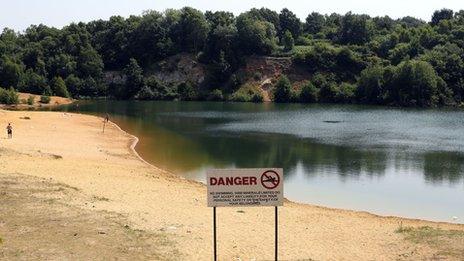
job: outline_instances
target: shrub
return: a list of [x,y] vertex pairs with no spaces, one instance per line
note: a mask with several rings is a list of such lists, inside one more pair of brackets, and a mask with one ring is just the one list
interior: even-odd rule
[[190,83],[186,82],[182,83],[177,86],[177,91],[181,100],[189,101],[193,100],[197,98],[197,94],[196,92]]
[[9,104],[7,105],[15,104],[19,103],[19,98],[17,93],[13,88],[7,89],[0,88],[0,104]]
[[358,88],[356,92],[356,95],[360,101],[364,103],[368,103],[379,104],[383,102],[383,96],[385,91],[384,88],[384,68],[380,66],[372,66],[374,67],[369,67],[362,71],[359,79],[358,80]]
[[254,93],[251,98],[251,101],[255,103],[258,103],[263,102],[264,98],[262,94],[263,93],[258,92],[256,93]]
[[290,80],[284,75],[282,75],[276,84],[273,95],[274,95],[274,101],[280,103],[287,102],[291,101],[292,95],[292,86]]
[[36,98],[32,95],[30,95],[27,100],[27,104],[29,105],[33,105],[34,103],[34,98]]
[[337,88],[336,84],[333,82],[325,82],[320,88],[320,100],[323,102],[332,102],[336,101],[336,96],[338,91]]
[[312,83],[308,81],[302,88],[299,96],[299,100],[302,102],[306,103],[317,102],[318,100],[319,91]]
[[295,44],[294,41],[294,39],[291,33],[287,30],[284,35],[282,39],[282,42],[284,46],[284,51],[288,51],[292,50]]
[[215,101],[220,101],[224,100],[224,97],[222,91],[219,89],[215,89],[209,94],[208,99],[208,100]]
[[335,95],[335,100],[336,102],[349,103],[353,102],[355,97],[356,85],[355,85],[348,83],[342,83],[337,90],[336,94]]
[[256,87],[249,84],[245,84],[235,92],[229,97],[229,100],[236,102],[248,102],[253,101],[254,98],[259,99],[258,97],[254,97],[255,95],[256,94],[261,95],[261,90]]
[[69,97],[69,93],[66,86],[65,81],[60,77],[56,77],[51,80],[51,87],[53,91],[56,96],[65,97],[65,98]]
[[51,100],[49,96],[45,95],[42,95],[40,98],[40,103],[46,104],[50,103],[50,99]]

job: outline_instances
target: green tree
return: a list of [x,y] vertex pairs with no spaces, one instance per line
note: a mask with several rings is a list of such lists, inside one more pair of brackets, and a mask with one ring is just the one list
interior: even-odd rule
[[294,45],[294,39],[289,31],[286,31],[282,39],[282,42],[284,46],[284,50],[287,51],[289,51],[293,49]]
[[357,99],[363,103],[375,104],[379,104],[383,103],[384,99],[385,92],[384,73],[384,68],[380,66],[373,66],[369,67],[362,71],[360,77],[358,81],[358,87],[356,93]]
[[367,16],[363,15],[356,15],[349,12],[342,17],[340,30],[339,32],[340,42],[344,44],[360,44],[358,45],[364,44],[370,40],[372,35],[372,25]]
[[0,86],[11,87],[12,87],[16,88],[18,85],[21,79],[22,74],[22,70],[21,66],[17,63],[16,63],[11,59],[5,56],[4,56],[0,58]]
[[289,9],[285,8],[280,12],[279,16],[279,20],[280,24],[279,33],[280,38],[284,38],[287,31],[291,33],[292,37],[292,38],[296,39],[301,35],[302,31],[302,25],[300,19],[292,12]]
[[65,97],[69,97],[69,94],[64,80],[59,76],[53,78],[50,83],[52,91],[56,96]]
[[434,12],[434,13],[431,20],[431,24],[435,26],[439,24],[441,20],[448,20],[452,19],[454,14],[453,10],[449,9],[442,9]]
[[292,98],[292,86],[290,80],[284,75],[282,75],[278,80],[275,86],[274,92],[273,93],[274,101],[280,103],[290,102]]
[[322,15],[316,12],[313,12],[307,16],[305,26],[305,31],[311,34],[315,34],[321,32],[321,31],[325,24],[325,17]]
[[197,52],[202,49],[206,41],[207,36],[209,29],[209,25],[204,15],[201,11],[188,7],[186,7],[181,10],[180,24],[179,22],[181,33],[182,41],[182,45],[185,51]]
[[15,104],[19,103],[19,100],[17,92],[12,88],[6,89],[0,88],[0,104],[6,104],[8,105]]
[[46,78],[43,76],[36,73],[31,69],[27,69],[25,73],[24,74],[18,89],[22,92],[26,92],[36,94],[43,94],[46,90],[48,86],[48,82]]
[[251,18],[243,14],[238,17],[237,22],[237,26],[240,43],[242,47],[243,52],[247,54],[260,54],[264,55],[269,54],[275,50],[276,46],[276,31],[274,25],[270,22],[258,20]]
[[396,67],[393,76],[387,83],[387,90],[389,94],[389,98],[392,103],[402,106],[419,106],[424,107],[437,105],[439,100],[437,95],[439,78],[432,66],[428,63],[423,61],[412,60],[410,61],[403,62]]
[[189,101],[194,100],[196,99],[197,95],[195,91],[195,90],[191,84],[187,82],[182,82],[184,83],[179,84],[177,88],[177,91],[181,100]]
[[78,97],[81,93],[82,84],[82,80],[74,75],[69,75],[65,80],[65,84],[72,97]]
[[317,102],[318,100],[318,94],[319,90],[310,82],[308,80],[303,86],[300,93],[299,100],[302,102],[306,103],[310,103]]
[[118,98],[130,98],[134,97],[134,95],[140,91],[144,84],[143,71],[141,67],[138,64],[137,60],[131,58],[128,65],[124,68],[124,73],[126,77],[126,80],[125,89],[123,93],[119,94],[121,96]]

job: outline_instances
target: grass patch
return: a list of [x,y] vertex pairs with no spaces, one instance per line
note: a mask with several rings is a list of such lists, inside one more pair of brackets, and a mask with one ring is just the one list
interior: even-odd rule
[[3,240],[1,236],[0,237],[0,245],[3,244]]
[[416,244],[424,244],[436,250],[439,255],[455,257],[464,257],[464,231],[458,230],[445,230],[438,228],[434,228],[429,226],[417,227],[418,228],[410,227],[405,227],[401,226],[394,232],[399,233],[404,235],[406,240],[410,241]]

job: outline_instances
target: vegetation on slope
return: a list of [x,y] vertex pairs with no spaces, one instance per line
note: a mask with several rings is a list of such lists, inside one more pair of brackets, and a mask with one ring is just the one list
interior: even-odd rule
[[[245,65],[247,57],[256,56],[291,57],[292,63],[304,72],[306,82],[296,86],[291,77],[277,76],[272,81],[273,86],[278,83],[283,92],[274,90],[269,97],[279,102],[323,102],[385,104],[403,106],[421,106],[460,105],[464,100],[464,11],[455,12],[447,9],[436,11],[429,22],[409,17],[394,20],[388,17],[373,17],[348,13],[344,15],[335,14],[323,15],[313,12],[302,22],[289,9],[283,9],[280,13],[264,8],[251,10],[236,16],[228,12],[202,12],[192,8],[186,7],[180,10],[169,9],[164,12],[148,11],[142,15],[125,18],[116,15],[107,20],[99,20],[86,23],[74,23],[59,29],[48,27],[44,25],[33,25],[20,34],[6,28],[0,36],[0,86],[36,94],[82,97],[108,96],[120,99],[168,99],[195,100],[199,99],[261,101],[263,96],[259,81],[253,86],[238,73]],[[154,73],[166,64],[167,59],[180,54],[195,57],[190,68],[204,72],[204,77],[199,80],[186,79],[182,82],[166,82]],[[107,79],[111,71],[121,76],[119,80]],[[168,68],[170,72],[182,74],[182,68]],[[290,82],[291,88],[288,94],[287,86]]]

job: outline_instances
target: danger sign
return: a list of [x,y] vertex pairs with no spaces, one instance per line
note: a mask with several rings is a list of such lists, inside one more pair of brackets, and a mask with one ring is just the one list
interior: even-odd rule
[[216,169],[207,172],[207,187],[208,207],[243,206],[281,206],[283,203],[283,169]]

